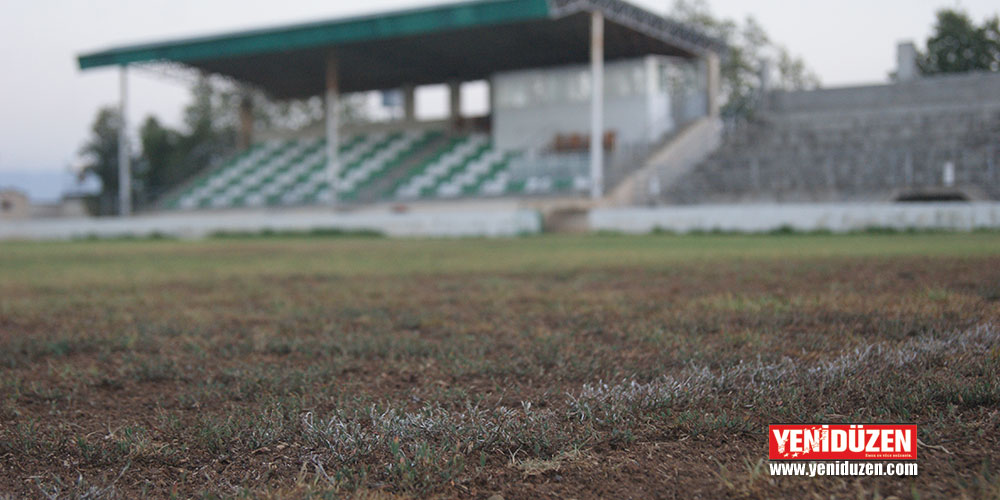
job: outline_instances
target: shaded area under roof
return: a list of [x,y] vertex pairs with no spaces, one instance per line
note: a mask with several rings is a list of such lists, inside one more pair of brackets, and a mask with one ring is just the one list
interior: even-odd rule
[[339,60],[341,92],[397,88],[401,86],[482,79],[499,71],[588,62],[589,58],[590,12],[597,9],[605,14],[605,55],[610,60],[656,54],[689,57],[725,49],[720,42],[690,28],[619,0],[487,0],[228,34],[114,48],[79,56],[80,69],[139,63],[172,62],[230,77],[256,86],[278,98],[305,97],[322,94],[325,88],[325,60],[332,50]]

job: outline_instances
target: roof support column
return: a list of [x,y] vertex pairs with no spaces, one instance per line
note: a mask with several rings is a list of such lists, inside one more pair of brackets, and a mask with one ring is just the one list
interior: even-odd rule
[[339,93],[339,83],[338,60],[332,51],[327,57],[326,65],[325,122],[327,166],[326,166],[329,189],[329,203],[336,208],[338,201],[338,193],[340,170],[339,149],[339,120],[338,111],[340,98]]
[[719,95],[721,82],[720,73],[720,59],[718,54],[714,52],[708,52],[704,58],[707,72],[706,85],[708,112],[709,116],[714,117],[719,115]]
[[603,186],[604,154],[603,148],[604,108],[604,20],[603,13],[595,10],[591,15],[591,73],[592,77],[591,102],[590,164],[591,195],[592,199],[599,199],[603,194]]
[[240,98],[239,107],[239,123],[238,150],[245,151],[251,147],[253,142],[254,128],[253,100],[249,92],[244,92]]
[[131,159],[129,150],[128,131],[128,72],[127,65],[122,64],[120,68],[120,91],[118,145],[118,173],[119,195],[119,214],[124,217],[130,215],[132,210],[131,187]]
[[496,108],[496,98],[495,83],[493,78],[487,79],[488,89],[488,107],[487,116],[493,116]]
[[403,87],[404,122],[411,123],[416,122],[416,110],[415,85],[407,85]]
[[448,83],[449,95],[449,117],[452,127],[460,128],[462,119],[461,112],[461,81],[452,81]]

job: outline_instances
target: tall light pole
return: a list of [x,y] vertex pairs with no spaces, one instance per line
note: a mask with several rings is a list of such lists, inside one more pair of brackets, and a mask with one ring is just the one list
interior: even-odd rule
[[128,72],[127,65],[120,66],[120,88],[119,121],[118,168],[119,198],[119,215],[124,216],[129,216],[132,210],[131,187],[131,162],[128,137]]
[[602,12],[594,10],[591,15],[591,63],[592,85],[591,109],[590,160],[591,197],[596,200],[603,196],[603,183],[604,157],[603,144],[604,100],[604,17]]
[[339,94],[339,72],[337,56],[331,52],[326,58],[326,87],[325,102],[326,106],[325,115],[326,136],[327,144],[327,176],[330,192],[330,204],[335,207],[338,202],[338,189],[340,173],[339,148],[339,118],[338,114]]

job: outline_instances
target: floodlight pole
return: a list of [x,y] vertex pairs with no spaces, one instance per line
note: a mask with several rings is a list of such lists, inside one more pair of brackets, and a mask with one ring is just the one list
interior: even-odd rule
[[123,64],[120,68],[120,84],[118,161],[119,205],[119,214],[124,217],[131,215],[131,171],[128,136],[128,76],[127,65]]
[[338,190],[340,170],[339,151],[339,118],[338,114],[339,100],[339,83],[338,62],[335,54],[331,52],[326,58],[326,69],[325,120],[327,147],[327,176],[330,192],[330,205],[336,207],[338,203]]
[[603,149],[604,79],[604,20],[603,13],[595,10],[591,15],[591,72],[592,76],[591,105],[590,162],[591,194],[592,199],[600,199],[603,193],[603,184],[604,154]]

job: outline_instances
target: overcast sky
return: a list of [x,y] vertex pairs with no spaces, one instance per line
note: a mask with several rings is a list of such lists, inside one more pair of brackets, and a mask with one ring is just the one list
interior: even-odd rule
[[[105,0],[1,0],[0,5],[0,149],[0,186],[18,183],[24,172],[63,171],[73,163],[98,107],[117,102],[117,70],[99,69],[81,73],[74,58],[80,53],[116,45],[373,12],[436,3],[432,0],[367,0],[359,3],[334,0]],[[933,23],[936,9],[956,5],[969,11],[977,21],[1000,10],[994,0],[796,0],[709,0],[712,10],[720,17],[741,18],[752,14],[774,39],[804,58],[827,86],[884,81],[894,66],[895,43],[901,39],[925,40]],[[130,119],[134,125],[151,112],[170,124],[177,124],[188,92],[182,82],[137,73],[132,79]],[[632,0],[652,10],[665,13],[673,0]]]

